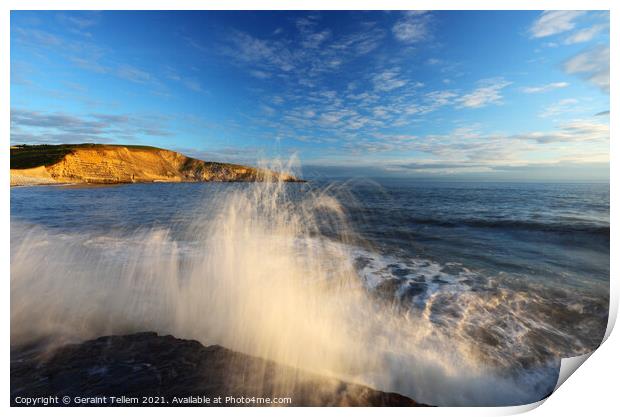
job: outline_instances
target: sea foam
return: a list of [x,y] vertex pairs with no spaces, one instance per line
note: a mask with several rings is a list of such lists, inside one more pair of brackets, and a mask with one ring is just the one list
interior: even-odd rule
[[[455,275],[441,272],[443,266],[421,259],[406,264],[374,252],[371,245],[364,245],[349,225],[345,209],[329,188],[317,192],[303,186],[272,182],[225,190],[209,199],[216,203],[194,208],[194,220],[180,231],[174,225],[128,233],[112,232],[105,234],[63,234],[15,221],[12,225],[11,266],[11,342],[13,346],[44,339],[51,343],[83,340],[102,335],[152,331],[225,347],[295,367],[407,395],[420,402],[436,405],[501,405],[529,403],[546,396],[556,382],[557,370],[552,364],[511,373],[481,354],[477,344],[460,326],[467,326],[468,320],[447,320],[443,326],[433,319],[432,300],[439,296],[466,290],[469,271]],[[376,291],[386,280],[385,270],[411,270],[395,275],[402,281],[394,288],[396,297],[402,299],[407,284],[421,275],[429,275],[425,288],[410,298],[412,308],[403,309],[376,296]],[[488,305],[470,298],[465,313],[473,315]],[[329,228],[330,239],[322,234]],[[436,276],[445,283],[431,281]]]

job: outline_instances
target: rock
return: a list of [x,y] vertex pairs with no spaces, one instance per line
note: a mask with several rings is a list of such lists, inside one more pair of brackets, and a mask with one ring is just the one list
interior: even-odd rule
[[[290,398],[290,403],[277,405],[306,406],[418,406],[416,402],[402,395],[378,391],[362,385],[348,383],[285,366],[266,360],[235,352],[216,345],[206,347],[195,341],[178,339],[171,336],[159,336],[155,333],[138,333],[124,336],[108,336],[78,344],[66,345],[48,352],[28,348],[13,349],[11,353],[11,404],[17,405],[20,397],[68,396],[73,397],[116,397],[137,398],[141,402],[143,397],[163,397],[167,403],[143,404],[112,404],[119,405],[207,405],[223,406],[240,405],[251,406],[264,404],[253,402],[242,404],[226,403],[226,398]],[[173,399],[222,397],[222,404],[178,403]]]
[[293,175],[264,169],[226,163],[208,162],[188,157],[178,152],[147,146],[84,144],[76,145],[24,145],[11,147],[11,185],[45,184],[52,183],[84,183],[107,184],[143,182],[197,182],[201,181],[238,182],[273,181],[299,182]]

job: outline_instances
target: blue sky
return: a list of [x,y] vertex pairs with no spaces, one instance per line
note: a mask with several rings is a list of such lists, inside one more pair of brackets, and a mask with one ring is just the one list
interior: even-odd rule
[[125,11],[118,12],[12,11],[11,16],[11,143],[104,143],[147,144],[176,150],[202,159],[254,164],[261,159],[297,157],[306,175],[423,177],[534,180],[607,180],[609,176],[609,14],[605,12],[541,11],[319,12],[187,12]]

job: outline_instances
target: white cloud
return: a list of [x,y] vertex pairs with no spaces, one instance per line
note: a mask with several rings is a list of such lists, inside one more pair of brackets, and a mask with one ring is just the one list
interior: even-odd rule
[[165,137],[174,135],[168,130],[166,116],[162,115],[155,116],[132,114],[120,114],[98,113],[76,115],[58,112],[37,111],[15,108],[11,108],[11,143],[63,143],[96,142],[110,143],[119,140],[130,140],[139,142],[141,135]]
[[189,89],[195,92],[199,92],[204,93],[206,92],[203,88],[201,83],[198,80],[194,79],[183,79],[183,84]]
[[372,111],[372,113],[375,118],[384,119],[388,117],[389,117],[389,110],[387,107],[383,106],[376,106]]
[[299,37],[281,36],[262,39],[238,30],[232,30],[227,38],[228,42],[220,47],[220,52],[232,58],[233,62],[247,70],[256,78],[278,77],[285,82],[293,81],[308,87],[316,87],[319,77],[338,70],[350,60],[370,52],[378,47],[385,35],[385,31],[369,22],[359,22],[359,30],[343,35],[335,36],[330,29],[320,28],[320,20],[316,17],[299,18],[296,22]]
[[394,69],[387,70],[375,75],[373,78],[373,82],[375,90],[380,91],[387,92],[405,86],[407,83],[407,81],[399,77],[399,68],[392,68]]
[[151,75],[145,71],[139,69],[130,65],[122,64],[117,69],[117,75],[122,78],[133,82],[140,83],[146,83],[154,80]]
[[231,34],[230,38],[235,46],[234,50],[228,52],[237,59],[246,62],[254,62],[261,63],[278,68],[283,71],[289,71],[294,68],[293,61],[293,57],[289,54],[287,49],[280,49],[278,44],[269,42],[269,41],[256,38],[244,32],[236,31]]
[[322,114],[320,118],[320,122],[326,124],[330,124],[328,125],[339,123],[343,119],[348,116],[349,116],[353,113],[344,109],[339,111],[333,111],[327,112]]
[[[446,134],[420,136],[408,134],[387,134],[378,133],[367,139],[355,139],[346,143],[348,151],[358,155],[397,151],[402,152],[419,151],[431,156],[426,165],[416,165],[415,169],[469,168],[473,167],[494,169],[507,166],[530,164],[533,160],[543,163],[550,163],[562,160],[577,159],[581,161],[591,161],[604,162],[608,161],[609,125],[591,120],[574,120],[560,125],[555,130],[524,132],[512,135],[502,134],[482,134],[476,125],[457,128]],[[540,151],[545,151],[545,157],[540,158]]]
[[276,112],[276,110],[272,107],[264,104],[260,106],[262,112],[267,115],[270,116],[274,115]]
[[425,97],[428,100],[429,104],[433,109],[450,104],[454,98],[458,96],[457,94],[451,91],[433,91],[426,94]]
[[[181,74],[174,68],[170,66],[167,66],[164,71],[164,74],[167,79],[181,84],[191,91],[202,93],[209,93],[203,87],[199,79],[192,77],[187,77]],[[159,85],[157,81],[154,82]]]
[[78,57],[70,57],[69,60],[73,63],[80,68],[102,74],[108,72],[110,69],[101,64],[95,59],[89,59]]
[[270,74],[264,71],[258,70],[250,70],[250,75],[251,75],[256,78],[261,79],[266,79],[270,77]]
[[302,46],[307,48],[311,48],[315,49],[321,46],[321,44],[325,42],[331,35],[331,31],[326,29],[320,32],[310,33],[306,34],[305,38],[302,41]]
[[567,99],[563,99],[547,107],[541,112],[539,116],[544,118],[556,116],[562,114],[570,113],[575,111],[575,107],[578,103],[578,99],[569,98]]
[[600,123],[588,120],[574,120],[560,125],[558,130],[546,132],[532,132],[513,136],[514,139],[533,141],[540,144],[546,144],[558,142],[560,143],[583,142],[607,142],[609,139],[609,125],[604,123]]
[[35,46],[53,47],[57,47],[63,45],[63,40],[59,37],[55,35],[45,31],[34,29],[25,29],[17,27],[15,30],[16,35],[15,39],[19,42],[23,44]]
[[414,11],[416,13],[407,13],[394,24],[392,31],[396,39],[405,43],[413,43],[426,40],[429,36],[429,24],[430,20],[427,14]]
[[99,20],[99,16],[98,12],[83,12],[79,13],[74,11],[72,12],[64,13],[60,13],[58,16],[59,20],[64,24],[69,24],[74,26],[80,29],[85,29],[98,24]]
[[567,87],[570,84],[566,82],[553,82],[555,83],[550,83],[545,85],[529,87],[525,87],[521,90],[525,93],[531,94],[534,93],[540,93]]
[[317,15],[312,15],[301,18],[296,21],[296,25],[301,35],[301,46],[305,48],[316,49],[318,48],[331,37],[331,32],[328,28],[321,31],[316,30],[319,18]]
[[456,101],[459,103],[460,107],[477,108],[483,107],[492,104],[500,104],[502,99],[501,90],[512,83],[500,78],[496,79],[484,80],[480,82],[482,86],[469,93],[459,97]]
[[385,31],[381,28],[377,27],[374,25],[366,25],[362,24],[362,31],[346,35],[330,44],[329,49],[341,56],[349,51],[358,56],[365,55],[377,48],[385,36]]
[[574,56],[565,62],[563,66],[564,71],[568,74],[573,74],[578,75],[595,85],[605,92],[609,93],[610,83],[609,79],[610,65],[610,51],[608,46],[597,46]]
[[540,38],[558,34],[571,30],[576,26],[574,20],[584,14],[586,12],[580,11],[544,11],[532,25],[529,30],[532,37],[536,38]]
[[593,39],[598,33],[607,28],[607,24],[596,24],[591,27],[584,29],[578,31],[569,36],[565,41],[566,44],[573,44],[587,42]]

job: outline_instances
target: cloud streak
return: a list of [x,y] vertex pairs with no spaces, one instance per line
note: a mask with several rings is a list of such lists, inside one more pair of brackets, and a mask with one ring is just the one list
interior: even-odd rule
[[365,155],[372,155],[378,153],[396,153],[400,155],[409,151],[421,152],[429,156],[402,164],[391,163],[397,167],[429,172],[449,171],[456,172],[487,171],[500,166],[521,166],[530,164],[532,160],[529,155],[538,151],[542,147],[555,153],[556,157],[544,159],[546,164],[555,161],[571,161],[608,163],[610,159],[606,150],[609,143],[609,125],[595,121],[578,119],[558,125],[555,130],[525,132],[512,135],[498,134],[483,134],[475,128],[458,128],[445,135],[381,135],[361,141],[355,141],[348,144],[349,151],[363,160]]
[[572,44],[588,42],[595,38],[599,33],[608,28],[608,24],[596,24],[590,27],[580,30],[570,35],[565,41],[566,44],[570,45]]
[[575,28],[575,20],[586,13],[582,11],[544,11],[532,25],[529,30],[530,34],[533,38],[541,38],[559,34],[569,31]]
[[231,58],[250,75],[262,80],[275,78],[307,86],[313,86],[324,76],[339,71],[344,64],[358,57],[363,56],[378,48],[385,35],[385,31],[372,22],[360,22],[358,30],[337,36],[329,29],[322,27],[320,17],[314,16],[297,19],[295,27],[298,32],[294,38],[280,30],[268,38],[260,38],[239,30],[232,30],[227,38],[227,43],[218,49],[225,56]]
[[555,82],[539,86],[525,87],[522,90],[524,93],[529,94],[541,93],[568,87],[570,83],[564,82]]
[[397,89],[406,85],[407,81],[399,76],[400,68],[393,68],[381,72],[373,77],[373,82],[375,90],[384,92],[388,92]]
[[608,94],[610,90],[610,49],[606,46],[595,46],[570,58],[564,62],[563,67],[564,71],[568,74],[577,75],[591,83],[599,88]]
[[431,19],[430,15],[422,11],[412,11],[408,12],[405,12],[403,17],[402,17],[393,25],[392,30],[394,37],[399,41],[408,44],[422,42],[428,40],[430,36],[430,25]]
[[112,143],[120,141],[134,141],[141,142],[141,137],[169,137],[173,134],[166,128],[163,122],[164,118],[160,116],[154,117],[125,114],[92,113],[80,116],[58,112],[47,112],[13,108],[11,112],[11,143],[64,143],[93,142]]
[[502,104],[502,99],[501,90],[510,85],[512,83],[500,78],[496,79],[483,80],[478,83],[482,85],[471,92],[460,97],[456,100],[460,107],[475,108],[485,107],[491,104]]

